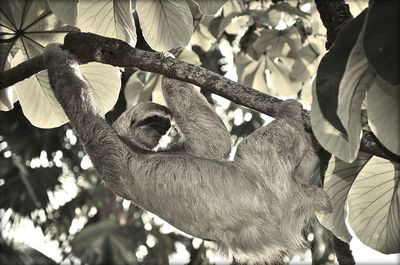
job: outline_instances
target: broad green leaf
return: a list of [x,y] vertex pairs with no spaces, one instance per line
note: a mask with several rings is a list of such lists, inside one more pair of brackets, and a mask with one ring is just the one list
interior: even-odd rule
[[377,157],[373,157],[363,168],[354,182],[351,188],[348,196],[349,210],[349,223],[358,238],[366,245],[385,254],[398,253],[400,248],[400,196],[399,192],[400,172],[400,168],[398,163],[391,163],[390,161]]
[[309,44],[301,48],[298,53],[299,54],[301,58],[305,59],[307,62],[311,63],[318,59],[321,54],[321,51],[317,44],[313,43],[309,43]]
[[361,108],[365,95],[367,89],[370,85],[376,74],[371,68],[366,58],[362,45],[363,29],[360,33],[358,40],[354,46],[349,56],[345,71],[339,86],[338,97],[338,107],[337,114],[347,134],[347,139],[349,147],[335,154],[339,158],[346,162],[351,162],[356,158],[360,146],[361,122]]
[[242,5],[243,4],[238,1],[227,1],[223,7],[223,13],[225,14],[229,14],[233,12],[237,12],[243,10]]
[[274,58],[282,55],[282,51],[286,43],[286,40],[283,35],[281,31],[274,29],[268,29],[270,30],[265,30],[261,31],[260,36],[254,43],[253,46],[256,51],[261,54],[268,50],[268,55]]
[[312,99],[312,85],[313,81],[311,79],[310,81],[304,82],[303,81],[302,87],[300,93],[300,97],[299,99],[302,104],[304,109],[309,110],[311,109]]
[[0,90],[0,111],[8,111],[13,109],[14,107],[14,103],[18,101],[18,98],[15,92],[14,86],[12,86],[4,89]]
[[245,28],[247,28],[255,23],[252,17],[248,15],[243,15],[241,16],[235,17],[232,21],[232,23],[228,24],[225,28],[225,32],[232,35],[236,35],[240,32]]
[[166,103],[162,93],[161,85],[162,83],[162,76],[159,74],[155,74],[151,73],[151,77],[147,83],[145,89],[147,89],[147,86],[152,92],[152,101],[155,103],[166,106]]
[[134,47],[137,40],[135,23],[131,11],[131,4],[129,0],[98,1],[96,0],[86,0],[82,1],[79,1],[78,10],[78,22],[79,28],[83,31],[90,32],[109,37],[121,39],[125,41]]
[[244,53],[240,53],[235,57],[235,61],[238,77],[238,81],[243,84],[268,94],[270,90],[267,84],[266,76],[265,72],[266,68],[266,56],[261,56],[258,61],[254,60],[250,57]]
[[254,20],[250,16],[245,13],[241,12],[233,12],[223,17],[219,25],[218,32],[218,37],[222,37],[221,36],[225,31],[229,34],[236,34],[243,28],[253,24]]
[[48,0],[51,11],[62,21],[67,24],[71,25],[76,26],[77,22],[78,14],[78,0]]
[[316,99],[317,95],[316,82],[313,82],[312,89],[312,101],[310,117],[311,124],[313,132],[319,143],[323,148],[333,154],[350,153],[348,141],[339,130],[334,127],[330,121],[325,118],[320,108],[320,105]]
[[130,76],[125,86],[124,93],[125,98],[127,103],[127,109],[139,103],[139,102],[148,101],[151,99],[151,92],[153,91],[145,90],[144,91],[145,85],[144,81],[149,73],[141,71],[138,71],[136,72]]
[[[256,24],[259,25],[270,26],[271,24],[270,20],[269,19],[269,14],[268,10],[260,9],[262,10],[249,10],[245,12],[250,15],[253,19]],[[225,9],[224,7],[224,11],[225,13]]]
[[[319,105],[318,111],[321,112],[326,121],[330,123],[335,128],[345,136],[347,133],[340,120],[337,115],[338,103],[338,92],[340,83],[343,76],[350,53],[356,42],[360,31],[361,31],[366,13],[365,11],[348,23],[339,33],[336,40],[330,49],[322,59],[318,67],[316,83],[316,97],[312,97],[316,103],[313,102],[313,106]],[[316,135],[319,142],[323,144],[320,139],[321,135]],[[317,131],[323,132],[324,130],[317,129]],[[311,111],[311,117],[313,114],[313,108]],[[319,126],[317,123],[312,126]],[[333,151],[328,149],[331,153]]]
[[193,46],[197,45],[197,46],[201,47],[202,50],[206,51],[206,52],[210,50],[215,42],[215,38],[209,30],[209,27],[211,23],[212,17],[204,17],[201,21],[197,27],[196,31],[193,34],[191,38],[190,42]]
[[368,122],[370,127],[374,134],[385,147],[392,152],[400,156],[400,103],[400,85],[392,86],[378,75],[377,75],[367,93],[368,115]]
[[333,209],[332,213],[317,213],[317,217],[321,224],[328,229],[337,237],[346,242],[350,242],[352,237],[347,228],[345,222],[348,212],[347,205],[347,196],[354,181],[359,173],[367,162],[368,162],[372,155],[364,153],[360,153],[356,160],[351,163],[346,163],[333,156],[329,162],[328,167],[325,173],[324,189],[328,194],[331,200]]
[[400,1],[396,0],[388,0],[386,1],[370,1],[364,37],[364,49],[369,62],[378,74],[391,85],[400,85],[400,26],[399,19]]
[[185,1],[177,0],[165,0],[161,1],[157,0],[137,0],[136,7],[144,38],[152,48],[158,51],[167,51],[173,48],[184,47],[189,43],[193,30],[193,19],[189,7]]
[[291,15],[295,15],[304,18],[306,18],[309,14],[302,11],[298,8],[289,4],[290,3],[282,2],[278,2],[271,7],[281,12],[285,12]]
[[[6,27],[6,38],[2,37],[5,43],[11,43],[24,51],[28,58],[31,58],[42,53],[43,49],[47,44],[57,42],[62,42],[65,34],[77,28],[65,24],[56,16],[52,13],[46,0],[24,1],[26,0],[17,0],[13,1],[0,1],[0,14],[7,14],[7,16],[0,15],[1,32]],[[1,52],[2,59],[4,60],[3,53],[4,47],[1,46],[2,51]]]
[[[318,66],[321,58],[322,58],[321,53],[321,49],[314,43],[310,43],[305,46],[298,51],[298,56],[294,55],[295,60],[295,64],[293,65],[291,70],[290,77],[295,80],[303,81],[303,87],[304,83],[308,83],[304,86],[312,87],[310,85],[312,80],[311,79],[317,71]],[[311,98],[311,89],[309,89],[309,94]],[[309,101],[309,105],[311,105],[311,101]]]
[[[20,82],[15,85],[16,91],[24,114],[34,126],[42,128],[52,128],[57,127],[67,122],[68,120],[63,110],[55,97],[48,80],[47,71],[43,71],[31,77]],[[120,76],[118,68],[98,63],[91,63],[89,64],[80,66],[81,72],[87,81],[89,86],[93,93],[95,101],[102,113],[105,113],[113,107],[117,100],[120,88]],[[26,56],[20,51],[15,57],[12,63],[14,66],[22,61],[26,60]]]
[[226,0],[191,0],[194,2],[198,5],[201,12],[202,13],[205,15],[212,15],[216,14],[221,7],[228,1]]
[[298,81],[305,82],[310,81],[311,76],[311,72],[308,69],[311,65],[307,63],[305,63],[305,60],[299,59],[297,59],[291,68],[289,74],[289,80],[294,81]]
[[261,54],[267,51],[268,56],[272,58],[278,57],[284,55],[286,56],[290,51],[292,55],[296,55],[301,46],[300,36],[298,30],[294,27],[290,27],[290,28],[283,30],[270,29],[261,31],[260,36],[253,44],[254,49]]
[[192,50],[184,49],[182,51],[181,49],[179,56],[178,54],[177,58],[186,62],[188,62],[195,65],[200,65],[201,63],[199,56],[194,52]]
[[6,66],[12,56],[10,53],[11,50],[14,45],[16,40],[12,38],[12,34],[9,29],[6,28],[1,25],[1,18],[0,21],[0,32],[5,35],[0,35],[0,71],[3,71],[7,69]]
[[296,80],[290,80],[289,75],[290,75],[290,71],[289,67],[282,62],[283,61],[277,59],[273,60],[268,56],[264,56],[266,57],[266,64],[268,71],[269,69],[269,74],[267,78],[269,86],[274,93],[281,96],[288,97],[295,96],[300,91],[301,87],[301,82]]
[[[14,86],[10,86],[12,87],[7,87],[1,90],[0,91],[0,111],[8,111],[13,109],[14,107],[14,103],[19,100],[18,99],[17,95],[16,95]],[[10,69],[12,58],[11,54],[7,56],[5,63],[5,65],[3,65],[1,69],[4,67],[4,70]]]
[[112,109],[117,101],[119,93],[121,86],[121,81],[119,68],[108,65],[97,63],[92,63],[80,66],[81,72],[84,77],[88,83],[89,87],[94,95],[94,99],[102,114],[106,113]]

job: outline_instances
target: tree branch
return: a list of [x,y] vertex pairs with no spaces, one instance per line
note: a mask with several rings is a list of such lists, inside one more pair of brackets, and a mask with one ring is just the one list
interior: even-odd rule
[[[205,90],[228,99],[236,103],[258,111],[273,117],[275,116],[275,110],[281,100],[268,95],[251,88],[228,79],[220,75],[208,70],[174,58],[164,56],[162,53],[157,53],[140,50],[132,47],[121,40],[105,37],[90,33],[71,32],[66,35],[64,41],[63,48],[68,50],[77,57],[81,64],[85,64],[91,62],[98,62],[120,67],[133,67],[145,71],[161,74],[168,77],[184,81],[201,87]],[[0,89],[10,86],[29,77],[34,74],[45,69],[43,56],[38,56],[20,64],[15,67],[4,72],[0,73]],[[363,151],[391,160],[400,161],[399,157],[390,154],[387,150],[383,150],[376,142],[369,142],[374,140],[370,137],[367,141],[362,141],[362,145]],[[303,110],[304,127],[311,132],[310,120],[308,111]]]
[[354,265],[356,264],[350,248],[348,243],[344,242],[332,234],[333,238],[336,255],[338,262],[341,265]]
[[336,39],[338,33],[344,26],[348,22],[353,18],[352,14],[350,12],[349,7],[345,2],[345,0],[315,0],[316,6],[320,14],[320,17],[324,25],[327,30],[327,42],[325,44],[327,51]]
[[[120,67],[133,67],[145,71],[161,74],[168,77],[188,82],[203,88],[232,101],[238,104],[246,106],[271,116],[275,116],[275,107],[281,100],[257,91],[249,87],[237,83],[213,72],[178,59],[167,57],[160,53],[149,52],[134,48],[121,40],[104,37],[95,34],[89,33],[70,32],[66,36],[64,40],[63,48],[68,50],[77,57],[81,64],[85,64],[91,62],[98,62]],[[44,62],[42,56],[38,56],[0,74],[0,89],[12,85],[29,77],[33,74],[45,69]],[[306,111],[303,115],[307,116]]]

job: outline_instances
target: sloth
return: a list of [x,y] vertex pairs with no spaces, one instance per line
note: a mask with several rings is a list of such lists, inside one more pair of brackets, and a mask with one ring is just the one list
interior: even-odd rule
[[[238,262],[274,262],[286,255],[292,255],[302,250],[305,244],[301,230],[312,218],[316,211],[331,211],[329,196],[322,189],[307,184],[319,162],[316,149],[304,129],[301,114],[301,104],[292,99],[282,102],[276,112],[276,119],[267,125],[258,129],[240,142],[233,160],[228,159],[232,147],[230,135],[223,123],[202,95],[187,83],[163,77],[162,90],[168,107],[149,102],[141,103],[124,112],[111,126],[106,122],[97,108],[92,94],[80,72],[77,59],[58,45],[52,44],[45,48],[44,59],[52,89],[65,112],[97,171],[107,187],[116,194],[157,215],[177,228],[191,235],[215,242],[223,253],[233,256]],[[162,135],[169,129],[173,117],[183,140],[165,150],[153,151]]]

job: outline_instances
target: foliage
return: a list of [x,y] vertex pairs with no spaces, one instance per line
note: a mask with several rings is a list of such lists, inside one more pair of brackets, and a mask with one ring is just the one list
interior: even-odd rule
[[[398,163],[388,161],[359,152],[362,127],[361,115],[362,109],[366,109],[368,122],[364,129],[371,130],[383,146],[395,154],[400,155],[399,125],[400,99],[398,79],[399,75],[399,66],[397,61],[388,68],[388,64],[399,52],[398,39],[386,41],[389,36],[399,36],[399,24],[393,21],[399,17],[395,10],[399,10],[399,3],[395,1],[382,2],[370,1],[369,7],[344,27],[340,32],[335,43],[324,57],[319,66],[315,85],[313,89],[313,99],[311,117],[313,131],[320,144],[335,156],[330,163],[324,185],[334,202],[334,212],[318,219],[342,240],[349,241],[351,237],[345,225],[345,219],[348,213],[350,225],[359,239],[367,245],[384,253],[397,253],[400,245],[398,218],[399,214],[399,178]],[[391,229],[389,233],[384,227]],[[385,15],[388,20],[383,21]]]
[[389,24],[383,23],[378,25],[377,17],[386,16],[393,21],[399,15],[390,10],[398,10],[400,4],[396,1],[390,1],[386,3],[372,1],[372,5],[344,27],[333,46],[323,59],[318,69],[311,119],[314,133],[318,140],[324,148],[346,162],[352,162],[356,158],[360,144],[361,123],[360,118],[362,104],[365,98],[365,105],[368,110],[368,124],[381,143],[389,150],[398,155],[400,154],[400,142],[397,135],[400,129],[398,121],[400,110],[398,103],[400,97],[398,80],[399,72],[398,62],[389,64],[392,66],[383,74],[380,73],[384,63],[387,67],[390,59],[399,54],[398,41],[382,41],[391,36],[397,36],[400,32],[398,23]]
[[[219,73],[263,92],[283,99],[294,98],[302,102],[305,108],[311,108],[311,120],[313,132],[321,145],[334,155],[328,165],[324,185],[332,200],[334,208],[333,213],[318,216],[319,221],[335,235],[346,242],[352,239],[344,220],[348,214],[350,227],[365,244],[384,253],[393,253],[400,249],[399,204],[399,164],[359,152],[361,129],[370,129],[385,147],[396,154],[400,155],[399,126],[399,41],[398,8],[398,1],[370,1],[369,7],[344,27],[328,53],[324,51],[325,33],[315,6],[311,0],[294,1],[202,0],[122,0],[104,1],[86,0],[78,1],[56,0],[7,0],[0,3],[0,66],[2,71],[41,54],[47,44],[61,41],[66,32],[80,30],[121,39],[133,46],[159,51],[170,51],[176,57]],[[48,85],[47,73],[44,71],[0,92],[0,111],[0,130],[0,214],[3,237],[11,239],[22,221],[28,218],[51,239],[58,242],[62,255],[54,258],[71,263],[77,258],[90,264],[132,264],[142,263],[167,264],[180,245],[185,249],[191,264],[205,264],[212,261],[206,248],[195,240],[165,231],[165,225],[141,210],[114,195],[103,187],[88,159],[69,126],[58,127],[68,121]],[[159,103],[163,102],[160,91],[160,75],[126,68],[120,75],[120,69],[93,63],[80,67],[95,94],[97,102],[111,122],[127,107],[142,101],[152,100]],[[206,95],[230,130],[236,142],[270,119],[253,111],[242,108],[216,96]],[[332,250],[328,247],[318,262],[332,262],[329,257]],[[367,109],[367,126],[361,122],[362,109]],[[318,236],[328,246],[329,236]],[[352,1],[352,8],[361,1]]]

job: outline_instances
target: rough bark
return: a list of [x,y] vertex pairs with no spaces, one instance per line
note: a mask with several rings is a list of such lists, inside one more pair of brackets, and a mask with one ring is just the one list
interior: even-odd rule
[[354,265],[356,264],[350,248],[348,243],[346,243],[342,241],[335,236],[333,235],[334,246],[337,259],[339,264],[342,265]]
[[328,50],[336,39],[338,32],[342,29],[345,24],[353,18],[352,14],[350,12],[349,7],[344,0],[315,0],[315,3],[320,14],[320,17],[327,31],[327,41],[325,45]]

